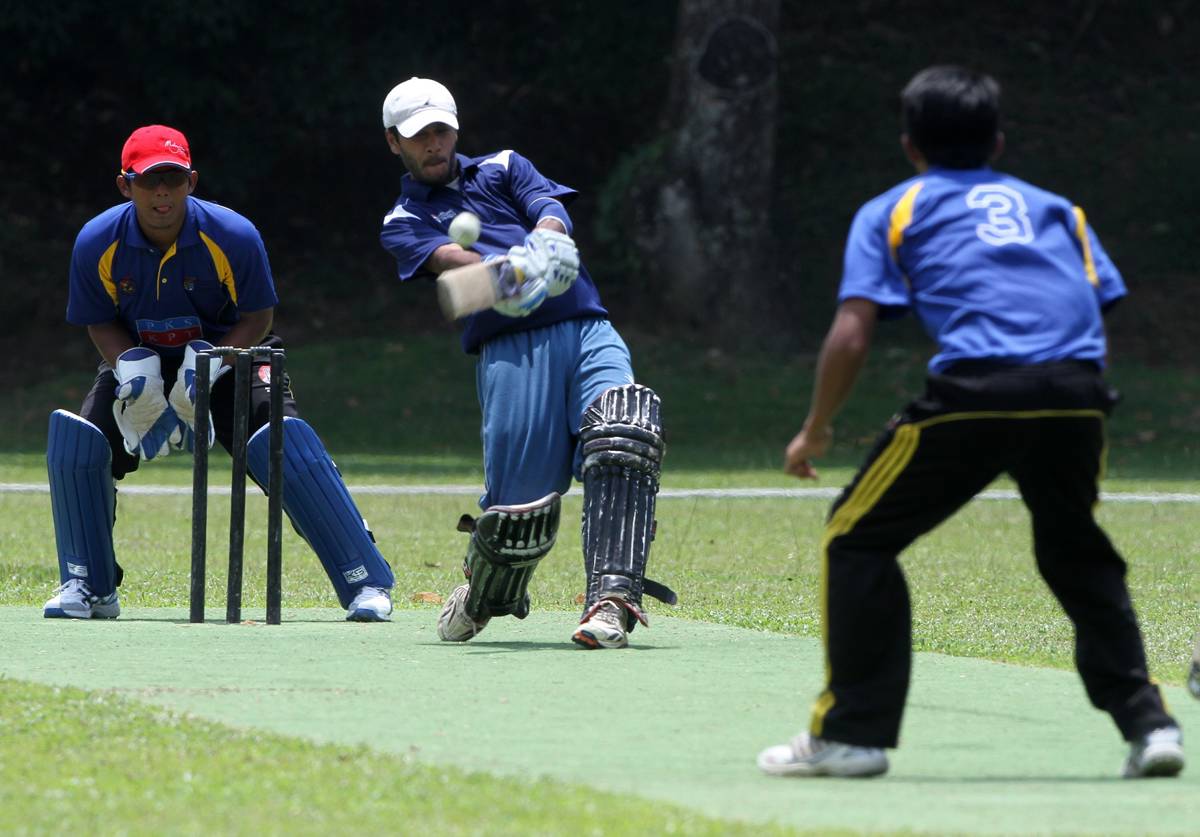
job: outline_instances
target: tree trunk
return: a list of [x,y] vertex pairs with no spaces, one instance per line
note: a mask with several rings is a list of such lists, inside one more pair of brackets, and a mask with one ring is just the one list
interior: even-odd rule
[[666,113],[668,140],[660,171],[647,175],[653,191],[640,203],[651,210],[638,220],[637,241],[651,273],[645,277],[648,293],[663,317],[733,338],[762,322],[763,308],[771,299],[765,289],[772,285],[773,262],[768,220],[774,170],[778,48],[775,36],[779,18],[779,0],[681,0],[670,97]]

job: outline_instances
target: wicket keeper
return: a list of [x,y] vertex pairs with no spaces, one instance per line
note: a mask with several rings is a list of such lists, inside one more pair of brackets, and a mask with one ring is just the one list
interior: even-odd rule
[[[117,589],[124,574],[114,555],[115,483],[147,461],[217,439],[229,451],[233,440],[234,383],[228,362],[212,361],[211,427],[194,428],[196,351],[214,346],[284,346],[272,329],[276,292],[264,245],[256,228],[237,212],[193,196],[198,180],[185,135],[170,126],[152,125],[135,129],[123,147],[116,188],[126,200],[88,221],[77,236],[70,267],[67,321],[85,327],[102,360],[78,415],[58,409],[50,417],[47,461],[61,584],[44,608],[45,618],[115,618],[120,611]],[[254,362],[247,446],[247,472],[264,490],[268,482],[268,423],[271,386],[284,386],[284,511],[320,560],[350,621],[378,621],[390,619],[392,573],[316,433],[299,415],[288,379],[272,382],[268,359]]]

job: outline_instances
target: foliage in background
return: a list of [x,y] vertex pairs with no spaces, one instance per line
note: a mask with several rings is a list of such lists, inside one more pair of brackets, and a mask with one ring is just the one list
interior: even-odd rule
[[[460,103],[464,153],[519,147],[553,178],[582,190],[573,210],[583,251],[620,322],[652,328],[662,319],[637,305],[639,284],[655,281],[630,261],[628,249],[599,241],[624,210],[620,197],[641,167],[657,165],[653,148],[672,127],[663,123],[677,10],[674,3],[486,0],[439,12],[414,2],[330,4],[298,0],[282,15],[271,5],[218,0],[204,4],[164,3],[149,17],[137,3],[15,0],[0,17],[0,34],[9,46],[0,57],[0,106],[8,187],[0,198],[0,261],[9,309],[21,315],[0,342],[5,358],[36,346],[54,362],[75,362],[67,346],[82,336],[64,323],[67,263],[74,235],[87,218],[119,200],[112,182],[121,143],[134,126],[161,120],[179,125],[193,142],[201,194],[245,212],[264,232],[283,300],[279,321],[291,338],[331,333],[397,334],[437,327],[428,292],[399,286],[377,239],[379,221],[395,196],[401,168],[383,144],[378,110],[389,87],[415,73],[449,83]],[[1193,361],[1179,349],[1197,343],[1199,325],[1187,314],[1200,300],[1191,248],[1200,235],[1195,182],[1200,181],[1200,104],[1184,71],[1200,52],[1200,15],[1195,5],[1167,0],[1136,4],[1078,0],[1055,4],[965,5],[947,0],[804,3],[785,0],[781,10],[777,182],[771,216],[782,268],[744,341],[793,351],[812,349],[831,310],[846,229],[856,206],[909,173],[896,147],[896,91],[916,69],[933,62],[962,61],[994,72],[1005,85],[1007,169],[1067,195],[1083,206],[1135,292],[1113,325],[1118,347],[1152,363]],[[752,156],[762,139],[747,131],[744,153]],[[0,373],[30,376],[9,359]]]

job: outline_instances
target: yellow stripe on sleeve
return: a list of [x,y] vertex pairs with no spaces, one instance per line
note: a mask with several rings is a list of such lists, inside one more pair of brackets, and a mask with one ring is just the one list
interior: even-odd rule
[[113,302],[114,306],[118,305],[118,291],[112,277],[112,265],[119,240],[113,242],[102,254],[98,263],[98,273],[100,281]]
[[913,210],[916,197],[924,185],[924,181],[918,181],[909,188],[903,195],[892,210],[889,221],[888,240],[889,250],[892,260],[896,261],[898,248],[903,241],[905,229],[912,223]]
[[237,303],[237,291],[232,269],[229,261],[221,247],[210,237],[201,231],[199,235],[209,251],[220,283],[226,287],[231,299],[236,306]]
[[1087,226],[1085,214],[1080,207],[1074,206],[1072,210],[1076,223],[1076,233],[1081,245],[1087,281],[1094,286],[1098,286],[1099,282],[1087,232]]

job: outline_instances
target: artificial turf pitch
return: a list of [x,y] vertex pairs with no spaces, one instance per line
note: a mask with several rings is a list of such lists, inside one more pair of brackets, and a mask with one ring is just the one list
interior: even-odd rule
[[[753,764],[758,749],[784,740],[804,725],[823,670],[817,641],[653,615],[650,629],[638,628],[628,651],[582,651],[569,642],[573,615],[559,611],[497,620],[481,636],[462,646],[437,641],[435,609],[398,611],[390,624],[346,624],[337,610],[285,610],[283,626],[227,625],[215,607],[204,625],[191,625],[182,609],[126,609],[117,621],[44,620],[37,608],[2,607],[0,629],[6,639],[0,674],[14,679],[100,690],[241,728],[257,728],[319,741],[362,746],[420,761],[519,777],[539,776],[676,803],[722,819],[883,832],[990,833],[1196,833],[1200,825],[1200,758],[1178,779],[1131,782],[1116,778],[1126,749],[1108,718],[1091,708],[1074,673],[918,653],[902,741],[886,778],[867,780],[804,780],[764,777]],[[1200,729],[1200,705],[1177,686],[1164,689],[1186,732]],[[245,617],[260,621],[263,613],[250,608]]]

